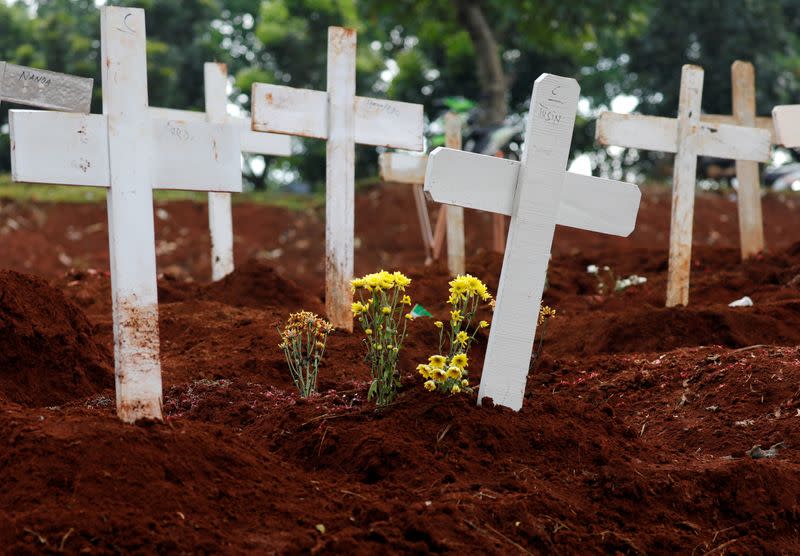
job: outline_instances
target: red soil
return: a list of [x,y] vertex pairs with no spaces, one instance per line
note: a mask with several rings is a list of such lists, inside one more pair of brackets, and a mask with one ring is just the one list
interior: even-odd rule
[[[690,308],[663,309],[669,200],[664,192],[648,191],[636,233],[628,241],[563,229],[558,231],[545,301],[559,311],[547,327],[543,351],[529,378],[526,405],[519,414],[487,404],[479,409],[470,397],[442,397],[424,392],[412,368],[435,350],[436,338],[429,320],[414,321],[402,358],[405,386],[395,405],[378,412],[365,399],[368,375],[358,334],[334,332],[320,376],[321,394],[306,400],[296,397],[279,349],[277,329],[291,310],[323,311],[321,274],[322,226],[319,215],[252,206],[236,206],[238,270],[219,284],[205,285],[208,245],[204,207],[183,202],[163,205],[170,218],[159,221],[159,239],[178,244],[161,251],[159,293],[166,422],[126,426],[114,418],[109,284],[106,270],[104,205],[5,205],[0,214],[0,258],[6,268],[39,273],[53,283],[13,272],[0,272],[0,546],[9,553],[71,552],[382,553],[386,552],[700,554],[797,553],[800,448],[800,244],[794,245],[798,210],[792,198],[767,197],[764,204],[770,253],[746,263],[738,262],[735,205],[721,197],[705,196],[698,201]],[[439,316],[444,316],[447,275],[441,265],[423,268],[409,191],[390,187],[358,196],[358,272],[400,267],[412,277],[411,297]],[[488,217],[468,214],[469,270],[496,289],[501,257],[489,253]],[[648,283],[601,297],[586,264],[610,265],[618,275],[641,274]],[[754,459],[746,453],[756,444],[765,449],[780,442],[777,458]],[[477,379],[486,335],[472,351],[473,382]],[[746,294],[756,306],[732,310],[726,304]],[[10,217],[19,229],[3,232]]]

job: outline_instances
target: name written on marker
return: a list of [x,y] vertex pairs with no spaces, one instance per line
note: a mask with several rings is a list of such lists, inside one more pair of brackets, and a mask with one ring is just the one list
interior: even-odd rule
[[536,110],[536,117],[543,119],[546,123],[560,124],[562,117],[562,115],[556,112],[549,107],[541,103],[537,103]]
[[19,76],[17,80],[24,81],[32,81],[44,86],[50,85],[52,81],[50,77],[32,72],[26,71],[22,71]]
[[177,123],[171,122],[168,124],[169,134],[179,140],[184,142],[192,140],[191,134],[183,127]]
[[398,109],[394,106],[369,99],[366,104],[368,110],[374,112],[382,112],[388,115],[395,117],[399,117],[400,114]]

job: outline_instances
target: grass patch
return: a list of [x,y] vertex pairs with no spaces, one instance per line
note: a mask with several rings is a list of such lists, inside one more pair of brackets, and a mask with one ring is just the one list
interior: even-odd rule
[[[99,187],[86,187],[17,183],[11,182],[9,175],[0,175],[0,199],[7,199],[22,203],[32,202],[41,203],[82,203],[105,202],[107,189]],[[316,208],[324,205],[324,195],[315,193],[308,195],[270,191],[253,191],[233,195],[233,204],[248,203],[279,207],[297,211]],[[154,190],[154,197],[157,202],[186,201],[206,202],[206,193],[194,191]]]

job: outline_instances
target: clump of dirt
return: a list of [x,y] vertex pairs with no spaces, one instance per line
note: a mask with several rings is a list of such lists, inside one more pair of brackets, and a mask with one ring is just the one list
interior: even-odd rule
[[0,393],[10,401],[31,407],[59,405],[70,400],[83,398],[113,386],[113,362],[110,352],[95,341],[92,328],[83,313],[60,292],[41,279],[11,271],[0,271]]

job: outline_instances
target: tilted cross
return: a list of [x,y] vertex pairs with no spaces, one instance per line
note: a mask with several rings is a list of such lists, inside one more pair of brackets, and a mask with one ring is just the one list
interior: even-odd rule
[[668,307],[688,304],[697,157],[701,155],[747,161],[766,161],[770,153],[770,133],[763,129],[702,121],[700,117],[703,82],[703,69],[697,66],[685,65],[682,72],[678,115],[676,119],[606,112],[601,114],[596,127],[596,137],[601,144],[675,153],[667,293],[666,303]]
[[331,323],[338,328],[352,331],[351,295],[350,282],[353,275],[354,241],[354,148],[356,143],[418,151],[423,149],[422,105],[412,104],[355,96],[356,34],[354,30],[330,26],[328,36],[327,73],[327,92],[307,90],[268,84],[253,84],[252,98],[252,130],[302,136],[327,140],[326,196],[326,310]]
[[[464,220],[462,207],[442,205],[439,210],[435,234],[432,230],[423,188],[428,156],[409,153],[387,152],[379,156],[380,177],[385,181],[412,185],[416,209],[425,248],[426,259],[425,264],[427,265],[438,259],[446,236],[447,237],[448,269],[451,275],[456,276],[465,272]],[[462,140],[461,119],[456,113],[448,112],[445,116],[445,147],[460,149]]]
[[[196,121],[235,125],[240,130],[242,152],[278,156],[289,156],[291,152],[291,137],[284,135],[252,132],[250,118],[230,115],[227,112],[228,97],[227,92],[227,68],[225,64],[205,63],[204,70],[205,112],[150,107],[150,111],[156,117],[162,119]],[[234,271],[232,207],[230,193],[218,192],[210,192],[208,196],[209,224],[211,243],[212,280],[217,281]]]
[[162,388],[159,348],[156,263],[152,187],[233,192],[241,191],[240,132],[234,126],[196,121],[155,120],[148,111],[145,20],[143,9],[102,6],[101,11],[101,40],[103,95],[103,115],[90,115],[29,111],[11,111],[12,175],[15,180],[73,185],[108,187],[107,201],[115,351],[116,399],[118,416],[127,423],[142,418],[161,418]]
[[507,215],[511,218],[495,308],[480,385],[479,401],[488,396],[497,403],[519,411],[522,405],[554,232],[556,224],[627,237],[634,228],[640,200],[639,188],[631,184],[566,172],[580,85],[574,80],[545,73],[536,80],[531,100],[522,161],[518,162],[484,155],[439,148],[430,153],[424,188],[435,201]]
[[0,61],[0,101],[4,101],[58,111],[88,113],[90,109],[93,83],[93,79],[80,77],[22,66]]

